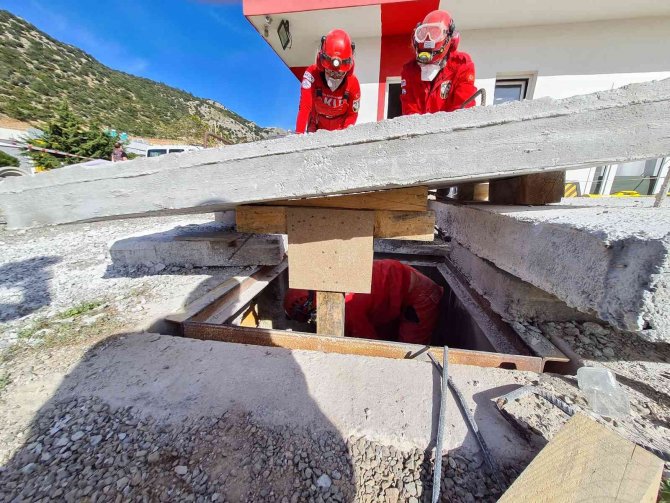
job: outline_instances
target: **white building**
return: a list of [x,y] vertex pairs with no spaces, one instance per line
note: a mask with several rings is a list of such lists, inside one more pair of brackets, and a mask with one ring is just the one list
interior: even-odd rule
[[[476,85],[487,90],[489,105],[517,99],[559,98],[605,90],[631,83],[670,78],[670,0],[566,0],[551,2],[540,0],[421,0],[411,1],[385,0],[244,0],[244,14],[299,79],[307,66],[313,63],[320,38],[332,28],[343,28],[349,32],[356,44],[356,73],[361,83],[362,96],[359,123],[393,117],[399,114],[399,78],[402,65],[412,57],[411,34],[414,27],[430,11],[438,8],[450,11],[461,34],[460,50],[470,53],[476,65]],[[636,189],[643,194],[656,193],[663,175],[661,159],[569,171],[566,180],[578,182],[580,193],[608,194],[615,191]]]

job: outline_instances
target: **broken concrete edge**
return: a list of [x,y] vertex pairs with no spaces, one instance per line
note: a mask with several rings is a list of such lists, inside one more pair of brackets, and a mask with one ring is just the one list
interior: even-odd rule
[[[130,161],[117,168],[104,170],[84,167],[64,168],[38,176],[3,182],[0,200],[10,226],[14,227],[168,214],[223,210],[241,204],[291,198],[314,197],[416,185],[435,186],[529,173],[552,171],[670,155],[666,132],[670,127],[667,111],[670,101],[670,83],[669,79],[562,100],[540,100],[520,102],[500,107],[478,107],[453,113],[406,117],[353,127],[343,131],[302,135],[211,150]],[[526,149],[503,140],[511,135],[527,138]],[[49,202],[42,207],[28,204],[32,198]],[[489,146],[484,151],[478,147],[483,142]],[[293,170],[291,178],[286,178],[287,169]],[[442,161],[450,158],[449,166]]]
[[670,311],[665,306],[670,305],[670,211],[656,208],[627,208],[608,207],[603,211],[566,205],[545,207],[541,209],[449,204],[431,202],[431,207],[436,211],[438,227],[474,254],[491,262],[501,269],[559,298],[569,306],[586,313],[592,313],[602,320],[621,330],[641,333],[646,338],[670,341]]

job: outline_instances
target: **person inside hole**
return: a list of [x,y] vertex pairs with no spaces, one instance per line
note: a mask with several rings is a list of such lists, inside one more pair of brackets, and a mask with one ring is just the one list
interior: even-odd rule
[[[429,345],[439,317],[439,307],[444,289],[414,268],[395,260],[385,259],[373,261],[371,294],[347,293],[345,297],[345,336],[369,339],[386,340],[425,345]],[[288,289],[284,299],[284,309],[288,318],[301,322],[314,321],[317,309],[315,292],[301,289]]]

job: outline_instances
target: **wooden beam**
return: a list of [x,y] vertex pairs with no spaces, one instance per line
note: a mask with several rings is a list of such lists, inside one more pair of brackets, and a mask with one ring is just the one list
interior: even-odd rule
[[[326,336],[293,331],[241,327],[226,325],[217,325],[187,321],[182,326],[183,336],[191,338],[263,346],[280,347],[294,350],[298,349],[334,353],[401,359],[418,358],[429,351],[440,362],[442,358],[443,348],[395,342],[344,337]],[[542,368],[542,362],[540,358],[529,356],[494,353],[449,348],[449,363],[487,367],[513,369],[540,373]]]
[[205,318],[217,308],[213,305],[219,299],[241,284],[260,269],[259,267],[253,267],[247,276],[235,276],[226,280],[214,288],[192,302],[185,306],[177,313],[171,314],[165,317],[165,320],[177,323],[181,323],[203,312]]
[[317,316],[316,321],[318,335],[328,335],[342,337],[344,336],[345,322],[345,308],[344,293],[338,292],[330,292],[318,291],[316,295]]
[[489,202],[496,204],[541,205],[560,202],[565,192],[565,171],[535,174],[509,178],[491,180],[489,184]]
[[287,206],[316,207],[363,210],[363,209],[374,210],[415,211],[427,211],[427,201],[428,189],[424,186],[419,186],[366,193],[316,198],[274,201],[265,204],[273,206]]
[[655,503],[658,492],[664,464],[660,459],[582,414],[576,414],[541,451],[501,498],[498,503],[534,503],[538,501],[559,502],[601,501]]
[[[414,212],[375,210],[374,237],[381,238],[426,241],[432,241],[434,233],[435,215],[433,211]],[[287,207],[276,206],[246,205],[237,207],[237,231],[248,233],[287,233],[286,214]]]
[[292,135],[282,138],[152,158],[137,158],[112,169],[72,166],[29,177],[10,177],[0,185],[0,213],[4,214],[10,228],[157,215],[214,212],[242,205],[292,198],[321,197],[411,186],[441,187],[475,181],[670,156],[670,78],[559,100],[526,100],[501,107],[476,107],[449,114],[411,115],[377,123],[367,123],[326,134]]
[[433,241],[434,237],[435,219],[435,215],[434,211],[414,212],[390,211],[377,210],[375,213],[374,237],[381,238],[421,241]]
[[209,323],[224,323],[245,307],[248,304],[272,281],[287,268],[288,264],[286,260],[276,266],[272,267],[265,267],[246,279],[237,287],[227,293],[216,301],[216,306],[212,310],[208,309],[207,313],[201,313],[191,318],[195,321],[205,321]]

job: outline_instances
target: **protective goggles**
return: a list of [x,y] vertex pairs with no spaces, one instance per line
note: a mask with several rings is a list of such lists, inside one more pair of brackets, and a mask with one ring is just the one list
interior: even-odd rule
[[436,43],[441,42],[447,38],[448,30],[444,23],[427,23],[419,25],[415,30],[414,35],[415,41],[420,44],[425,44],[427,40]]

